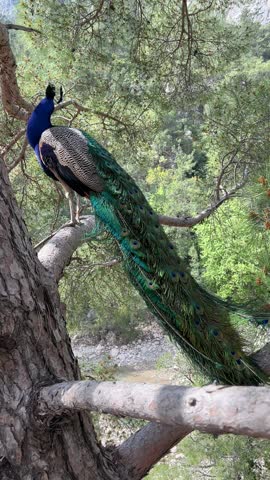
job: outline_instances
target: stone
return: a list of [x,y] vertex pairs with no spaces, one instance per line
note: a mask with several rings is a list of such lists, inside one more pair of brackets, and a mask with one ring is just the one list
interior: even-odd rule
[[116,347],[115,347],[111,349],[110,352],[111,357],[116,357],[118,355],[119,351],[120,350]]

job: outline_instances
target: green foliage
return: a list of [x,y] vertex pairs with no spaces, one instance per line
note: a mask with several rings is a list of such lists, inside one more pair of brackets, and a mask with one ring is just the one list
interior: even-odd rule
[[[258,208],[262,195],[265,199],[264,203],[270,205],[269,199],[262,190],[256,194],[258,187],[250,189],[252,199],[235,199],[220,208],[215,218],[210,219],[196,228],[197,235],[200,252],[201,264],[203,268],[202,277],[210,290],[214,291],[221,297],[239,302],[251,301],[260,304],[267,303],[270,284],[268,272],[270,263],[269,246],[269,230],[264,226],[267,220],[258,222],[259,214],[253,210],[252,205],[257,204]],[[265,208],[259,208],[261,216],[265,215]],[[227,231],[231,232],[228,237]]]
[[149,480],[189,480],[191,477],[191,472],[198,480],[210,477],[220,480],[230,480],[234,479],[253,480],[261,480],[270,478],[270,466],[268,461],[270,450],[270,446],[268,441],[257,440],[229,435],[217,437],[210,435],[204,435],[197,433],[193,433],[181,441],[177,449],[176,459],[168,457],[166,462],[170,462],[169,466],[166,464],[157,465],[149,474]]

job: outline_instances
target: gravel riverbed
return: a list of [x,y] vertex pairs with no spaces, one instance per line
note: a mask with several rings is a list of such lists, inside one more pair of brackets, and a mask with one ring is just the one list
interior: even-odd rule
[[109,356],[118,367],[128,367],[137,370],[154,369],[158,361],[165,355],[169,355],[173,358],[179,350],[175,347],[169,339],[163,333],[157,326],[154,331],[148,328],[139,339],[128,344],[124,345],[119,345],[118,340],[114,333],[108,333],[105,338],[96,344],[91,336],[78,334],[73,337],[72,341],[72,345],[74,353],[80,363],[88,363],[93,365],[97,364],[105,358]]

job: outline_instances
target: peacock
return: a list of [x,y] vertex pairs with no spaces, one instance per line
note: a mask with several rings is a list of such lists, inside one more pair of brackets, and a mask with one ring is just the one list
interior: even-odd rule
[[[154,212],[141,191],[129,174],[116,162],[112,155],[87,133],[79,129],[63,126],[51,126],[51,116],[54,110],[55,87],[49,84],[46,90],[46,95],[34,110],[29,119],[27,127],[27,135],[29,143],[34,150],[38,161],[47,176],[62,184],[69,200],[71,219],[70,225],[75,225],[79,220],[74,204],[74,192],[90,200],[97,220],[114,239],[121,253],[124,268],[130,280],[167,333],[210,380],[215,380],[223,384],[246,385],[255,385],[268,381],[265,375],[258,367],[244,352],[244,342],[231,322],[230,314],[235,312],[230,310],[227,304],[205,290],[192,278],[183,260],[179,257],[173,244],[168,238],[159,221],[158,215]],[[259,316],[256,321],[262,324],[268,324],[268,319]]]

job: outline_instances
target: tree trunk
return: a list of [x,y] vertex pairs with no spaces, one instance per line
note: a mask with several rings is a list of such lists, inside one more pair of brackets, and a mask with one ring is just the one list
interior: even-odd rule
[[107,480],[120,478],[113,463],[97,443],[89,414],[64,415],[57,421],[36,422],[33,408],[36,396],[41,386],[50,385],[57,382],[80,379],[77,362],[72,352],[59,297],[54,279],[44,268],[38,260],[32,246],[20,213],[10,187],[5,166],[0,158],[0,361],[0,480]]

